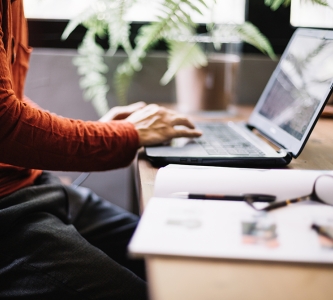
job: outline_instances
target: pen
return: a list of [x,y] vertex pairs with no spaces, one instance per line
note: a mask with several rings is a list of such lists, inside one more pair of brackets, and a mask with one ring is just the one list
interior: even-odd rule
[[[211,194],[199,194],[183,192],[179,192],[177,193],[170,194],[173,195],[171,196],[176,198],[206,200],[223,200],[240,201],[244,201],[245,199],[244,195],[233,195]],[[254,202],[271,202],[275,201],[276,197],[272,195],[260,194],[251,194],[251,196]]]
[[316,224],[312,224],[311,228],[315,230],[318,234],[324,236],[332,241],[333,241],[333,236],[331,232],[326,229],[322,226],[320,226]]

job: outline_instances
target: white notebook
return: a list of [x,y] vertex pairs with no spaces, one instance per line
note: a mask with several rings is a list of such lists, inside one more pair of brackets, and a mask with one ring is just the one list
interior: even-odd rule
[[[231,193],[242,188],[248,192],[266,192],[268,187],[271,192],[273,187],[278,197],[278,201],[287,196],[302,196],[311,192],[313,183],[316,177],[325,171],[269,170],[216,168],[212,167],[185,167],[170,166],[160,170],[157,174],[155,196],[149,202],[145,209],[138,227],[129,245],[129,253],[134,256],[155,255],[166,255],[217,258],[228,259],[280,261],[312,263],[333,263],[333,242],[324,238],[311,228],[313,223],[320,224],[329,230],[333,230],[333,207],[309,201],[292,205],[263,214],[257,212],[243,201],[225,201],[181,199],[166,197],[175,192],[185,191],[205,193],[209,192],[220,193],[224,192]],[[247,182],[252,182],[244,187]]]

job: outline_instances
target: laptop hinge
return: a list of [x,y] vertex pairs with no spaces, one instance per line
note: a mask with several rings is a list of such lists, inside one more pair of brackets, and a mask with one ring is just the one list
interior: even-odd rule
[[258,129],[254,126],[247,124],[246,123],[247,128],[252,131],[255,130],[263,137],[272,143],[277,147],[286,152],[293,157],[295,157],[294,156],[290,150],[288,149],[283,145],[274,140]]

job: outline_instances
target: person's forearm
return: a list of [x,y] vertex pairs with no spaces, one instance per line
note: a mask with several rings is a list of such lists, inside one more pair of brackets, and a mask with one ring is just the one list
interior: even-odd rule
[[[1,129],[0,136],[0,158],[2,162],[28,168],[70,171],[99,171],[122,167],[128,165],[134,157],[138,146],[138,139],[137,132],[131,123],[124,121],[115,121],[106,123],[96,122],[87,122],[59,117],[33,107],[16,99],[13,92],[4,91],[0,86],[0,125]],[[11,95],[4,100],[4,95],[9,93]]]
[[22,100],[25,103],[31,107],[43,110],[46,111],[40,107],[37,103],[33,101],[29,98],[26,96],[24,96]]

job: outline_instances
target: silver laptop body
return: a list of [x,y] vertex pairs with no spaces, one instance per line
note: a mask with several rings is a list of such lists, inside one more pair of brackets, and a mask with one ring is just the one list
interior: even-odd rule
[[[297,29],[288,44],[275,70],[269,80],[247,123],[239,122],[212,122],[197,125],[207,128],[202,137],[198,139],[177,139],[169,145],[159,145],[145,148],[146,156],[156,165],[165,165],[170,163],[204,165],[250,167],[280,167],[289,164],[292,158],[297,158],[303,149],[325,105],[332,93],[333,83],[333,31],[316,29]],[[279,148],[275,149],[253,132],[254,129]],[[242,138],[233,137],[233,133],[241,134]]]

